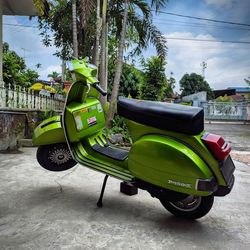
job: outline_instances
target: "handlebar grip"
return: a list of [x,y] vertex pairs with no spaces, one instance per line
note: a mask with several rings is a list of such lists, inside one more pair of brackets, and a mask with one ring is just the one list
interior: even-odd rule
[[102,88],[98,83],[94,83],[93,86],[102,96],[106,96],[107,94],[108,93],[104,90]]

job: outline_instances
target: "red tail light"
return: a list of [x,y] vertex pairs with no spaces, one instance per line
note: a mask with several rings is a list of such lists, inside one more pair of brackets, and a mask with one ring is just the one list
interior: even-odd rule
[[229,143],[225,142],[223,138],[221,136],[213,134],[207,133],[206,133],[201,138],[209,149],[216,159],[221,160],[225,160],[229,154],[231,150],[231,146]]

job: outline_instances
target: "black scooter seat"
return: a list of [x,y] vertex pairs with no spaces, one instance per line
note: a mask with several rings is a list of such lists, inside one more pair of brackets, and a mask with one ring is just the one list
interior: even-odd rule
[[197,107],[193,107],[182,105],[160,102],[131,99],[119,97],[117,107],[119,115],[126,118],[139,123],[146,125],[164,130],[172,131],[192,135],[196,135],[201,133],[204,129],[204,113],[203,109]]

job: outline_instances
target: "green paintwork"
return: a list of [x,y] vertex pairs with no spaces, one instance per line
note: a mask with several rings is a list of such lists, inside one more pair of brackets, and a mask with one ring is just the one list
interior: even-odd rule
[[[103,147],[106,141],[101,131],[105,124],[104,115],[102,111],[99,114],[97,106],[101,103],[95,98],[90,98],[86,97],[86,103],[79,103],[76,97],[77,102],[73,101],[69,102],[65,110],[64,117],[66,122],[65,126],[72,151],[76,160],[82,164],[101,172],[106,173],[120,179],[127,180],[128,176],[135,176],[140,179],[147,181],[156,185],[176,191],[196,195],[209,195],[210,193],[196,190],[196,185],[197,179],[211,179],[213,176],[207,165],[194,151],[184,144],[179,142],[178,136],[181,138],[186,135],[179,134],[172,137],[165,136],[168,132],[163,136],[158,134],[150,135],[153,132],[150,127],[140,127],[140,124],[134,125],[131,132],[135,141],[130,151],[128,159],[122,162],[100,154],[94,151],[91,146],[97,143]],[[95,116],[97,121],[95,125],[89,127],[87,123],[87,119]],[[187,184],[188,188],[172,184],[176,182]],[[80,88],[79,82],[72,86],[71,91]],[[80,128],[77,124],[78,119],[80,119]],[[90,109],[92,111],[86,112]],[[93,110],[91,107],[95,107]]]
[[39,145],[45,145],[57,143],[66,142],[63,130],[61,126],[60,120],[60,116],[54,116],[45,120],[37,126],[35,130],[34,129],[33,140],[33,144],[38,146]]
[[[72,146],[72,148],[71,148],[75,158],[78,162],[95,170],[112,176],[122,180],[128,181],[132,181],[134,177],[126,168],[121,166],[118,161],[113,160],[107,157],[106,158],[102,157],[96,157],[96,155],[99,156],[99,154],[95,152],[84,144],[83,146],[83,143],[79,143],[76,145]],[[123,163],[124,164],[128,163],[126,159]]]
[[[72,102],[67,106],[65,111],[65,115],[67,122],[67,131],[69,138],[70,142],[80,142],[83,138],[88,137],[96,133],[105,127],[105,119],[102,107],[100,103],[97,99],[91,98],[87,98],[85,103]],[[93,120],[91,123],[91,119]]]
[[96,78],[97,74],[97,67],[94,65],[87,63],[87,60],[85,59],[81,59],[83,60],[73,60],[67,63],[71,64],[70,70],[75,74],[74,76],[76,81],[80,81],[85,80],[90,84],[92,84],[100,81]]
[[[196,195],[209,195],[209,192],[196,191],[196,183],[197,179],[211,179],[213,175],[203,160],[193,151],[185,145],[174,139],[155,134],[156,135],[144,135],[132,145],[129,156],[128,163],[129,169],[133,175],[143,180],[165,188],[180,192]],[[176,182],[186,184],[186,187],[179,186]]]
[[[137,178],[164,188],[193,195],[206,196],[211,194],[208,192],[196,190],[197,179],[208,180],[215,177],[219,185],[226,186],[225,181],[220,171],[219,164],[211,154],[201,140],[204,131],[200,135],[192,136],[170,131],[166,131],[151,127],[127,120],[128,127],[133,140],[133,144],[130,151],[127,159],[123,161],[118,161],[94,151],[91,147],[97,143],[101,146],[105,146],[106,140],[103,134],[103,129],[105,126],[105,119],[103,110],[98,99],[99,94],[91,85],[97,81],[96,77],[96,69],[93,67],[89,67],[85,60],[74,60],[72,63],[76,81],[71,87],[67,97],[66,104],[63,115],[63,125],[67,142],[76,161],[83,165],[122,180],[128,181],[132,181]],[[35,145],[50,144],[65,141],[60,122],[53,122],[60,118],[59,116],[48,119],[38,126],[35,131],[33,141]]]
[[166,136],[169,138],[173,138],[178,141],[188,145],[196,152],[198,152],[199,156],[206,162],[215,176],[219,185],[226,186],[226,183],[221,173],[220,169],[219,164],[215,159],[201,140],[202,135],[206,132],[204,130],[200,135],[192,136],[184,134],[178,133],[172,131],[168,131],[162,130],[141,124],[135,122],[130,120],[126,120],[130,134],[132,138],[133,142],[135,142],[140,139],[143,135],[152,134],[157,134]]

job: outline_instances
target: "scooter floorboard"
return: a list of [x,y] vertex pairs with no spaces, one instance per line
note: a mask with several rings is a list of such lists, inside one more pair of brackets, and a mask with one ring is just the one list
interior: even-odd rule
[[109,145],[101,146],[98,144],[94,144],[91,148],[95,151],[99,153],[109,157],[116,160],[123,161],[128,157],[129,151],[111,147]]
[[74,156],[78,162],[90,168],[108,175],[116,178],[122,180],[130,182],[134,180],[134,176],[131,175],[129,171],[125,170],[113,165],[109,165],[101,163],[99,163],[89,158],[82,150],[84,150],[83,148],[81,151],[81,147],[82,146],[78,145],[71,148],[71,149]]

